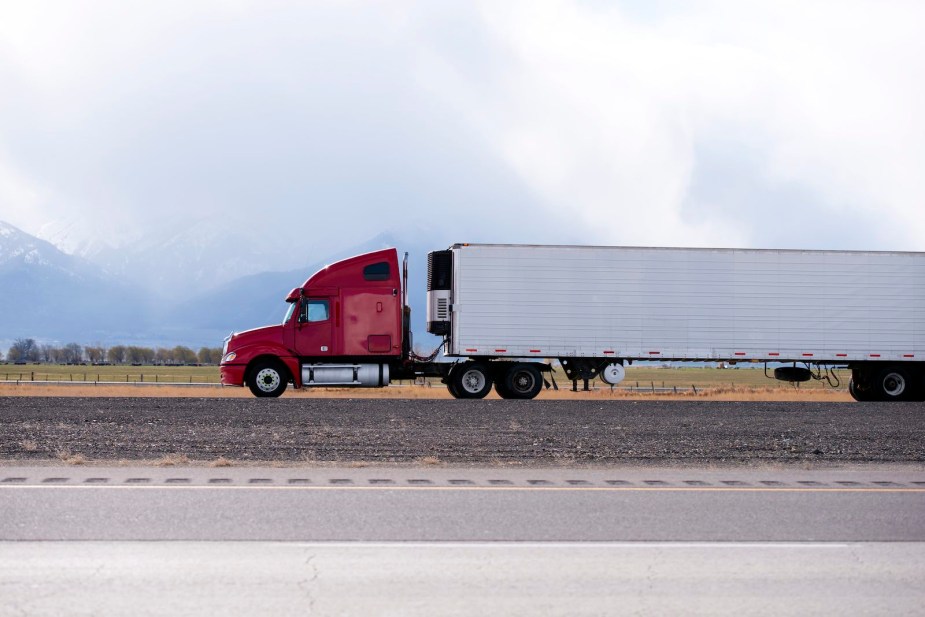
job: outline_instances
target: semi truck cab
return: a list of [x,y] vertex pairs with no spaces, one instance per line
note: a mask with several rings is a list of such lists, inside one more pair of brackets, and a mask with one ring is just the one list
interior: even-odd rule
[[224,341],[221,380],[224,385],[247,385],[256,396],[279,396],[291,382],[297,389],[305,385],[356,386],[378,387],[389,384],[391,368],[397,368],[410,337],[406,317],[403,271],[399,266],[397,249],[391,248],[353,257],[325,267],[289,293],[285,301],[290,304],[282,324],[232,334]]

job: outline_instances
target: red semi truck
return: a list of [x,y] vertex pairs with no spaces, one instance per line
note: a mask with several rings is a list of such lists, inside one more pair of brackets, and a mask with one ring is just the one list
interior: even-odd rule
[[427,330],[443,338],[444,362],[413,353],[407,297],[407,254],[402,265],[394,248],[367,253],[325,267],[289,293],[284,323],[232,334],[225,341],[221,366],[222,384],[249,387],[257,397],[278,397],[288,386],[383,387],[393,380],[440,377],[456,398],[482,398],[494,387],[501,397],[531,399],[555,382],[545,358],[557,358],[572,385],[597,377],[614,386],[624,378],[624,365],[640,359],[667,362],[754,362],[775,364],[774,377],[788,381],[825,380],[837,386],[836,367],[851,369],[850,393],[857,400],[925,400],[925,253],[456,244],[428,255],[427,292]]
[[292,290],[285,300],[289,306],[282,323],[232,334],[225,340],[221,365],[221,380],[223,385],[248,386],[257,397],[275,397],[281,395],[290,382],[297,388],[313,386],[356,387],[382,387],[397,379],[412,379],[422,376],[447,378],[451,365],[416,356],[412,350],[410,326],[410,309],[407,305],[407,256],[400,270],[397,251],[393,248],[360,255],[330,265],[311,276],[303,285]]

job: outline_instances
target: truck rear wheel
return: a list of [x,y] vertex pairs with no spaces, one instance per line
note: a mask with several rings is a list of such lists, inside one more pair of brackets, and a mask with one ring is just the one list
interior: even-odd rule
[[452,380],[448,378],[445,383],[449,392],[453,397],[453,398],[458,399],[463,398],[458,391],[455,386]]
[[286,371],[278,362],[270,360],[265,360],[256,362],[249,372],[249,376],[247,380],[248,386],[252,393],[257,397],[278,397],[286,390],[288,379],[288,375]]
[[912,400],[914,387],[909,373],[906,369],[896,366],[892,366],[884,369],[879,373],[875,383],[875,390],[880,400],[889,401],[899,401]]
[[526,363],[514,364],[506,373],[503,378],[504,389],[510,396],[505,398],[528,399],[532,399],[536,397],[542,389],[543,381],[541,373],[534,365]]
[[474,399],[484,398],[492,388],[492,381],[489,371],[485,365],[475,362],[467,362],[458,366],[451,372],[449,387],[451,393],[459,398]]
[[512,393],[508,391],[505,385],[505,380],[503,375],[502,378],[495,380],[494,387],[497,393],[501,398],[505,399],[509,399],[516,398]]

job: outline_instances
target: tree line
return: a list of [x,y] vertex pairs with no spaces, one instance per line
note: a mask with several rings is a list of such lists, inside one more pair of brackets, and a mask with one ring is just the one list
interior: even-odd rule
[[[15,340],[6,354],[5,360],[12,363],[23,362],[30,363],[75,364],[87,362],[94,364],[136,364],[155,365],[220,364],[222,348],[201,347],[198,352],[188,347],[180,345],[170,348],[115,345],[111,347],[99,346],[82,346],[76,343],[70,343],[60,346],[41,344],[30,338],[21,338]],[[0,352],[0,360],[4,360],[3,352]]]

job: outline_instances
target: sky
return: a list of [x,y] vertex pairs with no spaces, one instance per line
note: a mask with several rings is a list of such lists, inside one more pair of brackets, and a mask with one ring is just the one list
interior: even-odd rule
[[199,229],[232,252],[244,245],[265,256],[267,264],[284,260],[294,244],[326,254],[390,230],[415,230],[441,248],[451,241],[925,251],[925,3],[914,1],[681,1],[291,2],[281,0],[33,1],[0,0],[0,219],[76,252],[90,242],[119,247],[180,229]]

